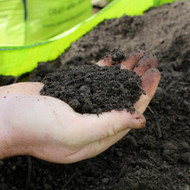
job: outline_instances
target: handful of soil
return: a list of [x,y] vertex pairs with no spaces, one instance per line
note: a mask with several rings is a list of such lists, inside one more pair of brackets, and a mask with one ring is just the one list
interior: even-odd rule
[[64,70],[46,75],[42,81],[44,83],[44,87],[41,91],[41,95],[46,95],[58,98],[69,104],[76,112],[83,113],[91,113],[100,114],[98,113],[114,110],[112,109],[119,110],[126,109],[131,112],[135,112],[134,104],[139,98],[143,91],[141,87],[141,80],[139,76],[135,72],[122,69],[120,69],[120,65],[117,65],[101,67],[95,64],[90,66],[79,66],[69,70]]

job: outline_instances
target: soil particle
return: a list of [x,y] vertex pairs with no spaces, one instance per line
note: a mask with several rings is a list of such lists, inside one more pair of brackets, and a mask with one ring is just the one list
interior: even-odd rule
[[[128,54],[138,49],[142,49],[157,56],[159,65],[158,66],[162,76],[158,89],[145,114],[147,120],[146,127],[140,130],[132,130],[119,142],[103,153],[94,158],[77,163],[68,165],[54,164],[32,158],[32,171],[30,183],[30,188],[37,190],[87,190],[91,189],[96,190],[189,190],[190,186],[190,169],[189,165],[190,153],[190,49],[190,1],[179,2],[149,10],[143,16],[137,17],[123,17],[119,19],[108,20],[101,23],[90,32],[72,45],[64,54],[59,57],[60,66],[53,71],[58,70],[62,67],[66,69],[75,67],[77,65],[93,64],[115,48],[119,48]],[[0,162],[0,185],[10,190],[15,188],[21,190],[23,190],[25,186],[28,162],[25,157],[6,158]],[[38,79],[40,82],[43,77],[39,77],[32,72],[28,75],[30,81]],[[86,82],[90,83],[91,79],[87,77]],[[76,105],[78,104],[76,100],[73,100]]]
[[[84,66],[76,67],[73,69],[68,70],[64,70],[46,75],[42,82],[45,84],[43,89],[41,91],[41,95],[47,95],[58,98],[69,104],[74,110],[80,113],[94,113],[98,114],[102,112],[110,111],[114,109],[119,110],[125,109],[125,108],[129,111],[134,112],[135,110],[133,106],[136,101],[137,101],[144,90],[140,87],[141,83],[140,77],[134,72],[122,69],[120,69],[120,65],[101,67],[95,64],[91,66]],[[115,55],[115,61],[119,62]],[[119,59],[123,59],[124,55]]]
[[14,83],[15,79],[13,76],[6,76],[0,75],[0,86],[8,85]]
[[112,60],[112,65],[120,64],[122,61],[126,59],[126,58],[123,52],[117,49],[115,49],[107,56],[105,57],[109,57],[110,56]]

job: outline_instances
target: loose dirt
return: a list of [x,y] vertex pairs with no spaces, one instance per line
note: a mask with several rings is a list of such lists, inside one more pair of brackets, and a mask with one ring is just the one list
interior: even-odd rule
[[119,19],[107,20],[100,24],[93,30],[76,42],[72,44],[68,50],[56,60],[48,63],[41,63],[36,70],[20,78],[20,81],[26,79],[30,81],[41,81],[45,74],[62,69],[66,70],[77,65],[86,65],[93,64],[109,52],[116,48],[120,49],[128,54],[136,50],[141,49],[156,55],[159,63],[159,68],[162,76],[159,87],[155,95],[145,113],[147,121],[146,128],[139,130],[131,130],[122,140],[100,155],[94,158],[77,163],[68,165],[53,164],[32,158],[31,163],[32,163],[31,176],[26,173],[31,170],[26,157],[17,157],[5,159],[0,161],[0,189],[7,190],[20,190],[24,189],[26,182],[31,189],[42,190],[87,190],[91,189],[96,190],[189,190],[190,186],[190,88],[190,10],[190,1],[184,2],[178,2],[147,11],[143,16],[137,17],[123,17]]
[[46,75],[42,82],[45,84],[41,92],[42,95],[46,95],[58,98],[69,104],[74,110],[80,113],[92,113],[99,114],[103,112],[114,110],[121,110],[126,108],[129,111],[134,112],[135,110],[133,106],[143,92],[141,87],[141,80],[139,76],[134,72],[122,69],[120,69],[120,65],[101,67],[95,64],[94,64],[90,66],[84,66],[76,67],[73,69],[65,70],[58,72],[56,72]]

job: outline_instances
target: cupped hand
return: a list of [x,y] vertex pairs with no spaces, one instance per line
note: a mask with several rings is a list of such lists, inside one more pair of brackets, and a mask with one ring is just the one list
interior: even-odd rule
[[[142,79],[142,88],[146,91],[146,95],[142,94],[135,106],[137,112],[131,114],[125,110],[121,111],[114,111],[103,113],[98,116],[94,114],[81,114],[77,113],[66,103],[56,98],[40,95],[40,91],[43,87],[43,83],[19,83],[2,87],[0,89],[0,116],[2,137],[4,146],[0,148],[2,151],[1,158],[16,155],[21,155],[25,154],[34,156],[44,160],[60,163],[71,163],[92,157],[97,155],[105,150],[122,138],[130,129],[143,127],[145,123],[145,119],[142,114],[148,105],[154,94],[158,85],[160,78],[160,72],[154,68],[157,66],[156,59],[151,56],[144,56],[144,52],[138,52],[133,54],[123,61],[121,65],[122,69],[134,70]],[[113,64],[111,58],[106,58],[97,63],[102,66]]]

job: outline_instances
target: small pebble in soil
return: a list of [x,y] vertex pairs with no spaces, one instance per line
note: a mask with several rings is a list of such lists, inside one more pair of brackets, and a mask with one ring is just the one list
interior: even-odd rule
[[69,104],[74,110],[80,113],[93,113],[97,114],[115,109],[116,110],[121,110],[126,109],[131,112],[135,112],[134,104],[139,98],[144,91],[142,88],[138,88],[141,86],[141,80],[139,76],[135,72],[121,69],[119,64],[110,66],[101,67],[95,64],[93,65],[79,66],[66,71],[67,70],[63,70],[58,72],[51,73],[45,76],[42,82],[45,84],[41,92],[42,95],[46,95],[58,98]]

